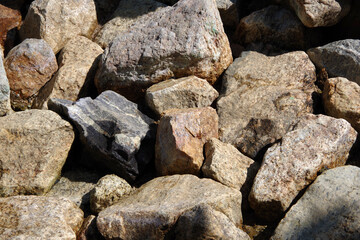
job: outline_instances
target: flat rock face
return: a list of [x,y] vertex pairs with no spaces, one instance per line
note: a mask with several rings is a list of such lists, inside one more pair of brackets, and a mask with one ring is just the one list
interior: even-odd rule
[[[0,45],[3,47],[7,47],[12,48],[13,41],[15,40],[15,34],[11,34],[10,31],[20,26],[21,24],[22,19],[20,11],[18,11],[14,9],[9,8],[1,4],[0,5]],[[8,45],[10,46],[5,46]]]
[[192,175],[171,175],[173,176],[160,177],[148,182],[128,197],[123,199],[118,203],[100,212],[97,221],[97,225],[99,230],[104,237],[108,239],[143,239],[144,235],[149,239],[163,239],[176,222],[180,215],[189,210],[197,206],[205,204],[227,216],[236,226],[239,226],[242,220],[241,209],[241,193],[237,190],[228,187],[209,179],[200,179]]
[[330,77],[344,77],[351,81],[355,82],[360,85],[360,40],[356,39],[347,39],[330,43],[326,45],[320,47],[309,49],[307,52],[312,62],[320,69],[325,68],[328,73]]
[[287,0],[290,5],[304,25],[308,27],[321,27],[330,26],[334,25],[340,21],[343,17],[349,13],[351,4],[351,0]]
[[323,95],[323,102],[326,114],[338,118],[343,118],[350,122],[352,126],[360,133],[360,86],[357,84],[346,79],[346,78],[339,77],[337,78],[331,78],[326,81],[324,86]]
[[360,202],[359,198],[360,192],[360,168],[352,166],[345,166],[329,170],[320,175],[299,200],[289,211],[276,229],[272,240],[278,240],[285,239],[289,240],[302,239],[327,239],[331,240],[342,239],[360,239]]
[[315,90],[315,68],[306,54],[306,53],[298,51],[285,54],[274,57],[270,57],[254,52],[244,52],[227,70],[223,79],[223,84],[219,99],[217,103],[217,110],[219,117],[219,134],[222,141],[236,146],[242,153],[253,158],[267,145],[273,143],[284,135],[294,126],[300,116],[313,111],[312,94]]
[[214,100],[218,97],[218,93],[206,80],[193,76],[177,79],[173,79],[164,81],[153,85],[147,89],[145,98],[148,105],[155,113],[159,115],[166,110],[173,108],[181,109],[186,108],[207,107],[211,105]]
[[0,118],[0,148],[2,152],[0,160],[1,171],[0,182],[0,197],[24,194],[30,194],[41,195],[47,192],[52,186],[59,176],[66,159],[74,138],[74,133],[71,125],[54,112],[45,110],[27,110],[29,111],[19,112]]
[[3,60],[3,53],[4,52],[0,51],[0,116],[4,116],[5,115],[9,112],[11,111],[10,100],[10,89],[8,79],[5,70]]
[[97,25],[97,20],[95,4],[93,0],[83,0],[79,1],[69,0],[62,1],[52,0],[35,0],[31,4],[23,24],[20,30],[20,36],[22,39],[29,38],[40,38],[45,40],[51,47],[55,54],[59,52],[67,42],[72,38],[80,35],[90,37]]
[[11,104],[13,108],[23,110],[31,108],[35,98],[37,98],[39,91],[50,79],[53,74],[57,71],[58,67],[55,55],[49,45],[43,39],[27,39],[15,47],[10,51],[5,59],[4,64],[8,79],[11,91],[10,93],[11,97]]
[[63,239],[76,240],[76,234],[82,225],[84,213],[72,202],[64,198],[47,197],[39,196],[13,196],[15,197],[0,198],[0,233],[2,239]]
[[357,133],[347,121],[322,115],[314,115],[310,114],[303,117],[292,131],[286,134],[281,141],[269,148],[265,154],[260,170],[257,174],[249,197],[250,205],[260,217],[270,220],[279,217],[290,205],[299,192],[312,182],[316,178],[318,173],[326,169],[342,166],[346,163],[350,150],[356,139]]
[[203,152],[203,146],[208,139],[218,137],[218,117],[215,110],[210,107],[205,108],[173,109],[166,111],[161,119],[157,131],[155,150],[155,164],[158,174],[163,175],[191,173],[192,174],[198,175],[204,159]]
[[[70,119],[79,131],[80,137],[85,149],[99,167],[105,167],[129,181],[134,180],[139,173],[149,162],[153,154],[153,141],[155,137],[152,125],[154,121],[142,113],[137,108],[137,104],[131,102],[122,96],[112,91],[105,91],[95,99],[88,98],[82,98],[74,103],[70,101],[58,100],[48,101],[48,107]],[[146,144],[142,145],[143,141]]]
[[130,30],[116,37],[103,54],[95,81],[96,86],[100,92],[109,89],[116,91],[130,99],[137,99],[142,90],[147,88],[153,84],[173,77],[177,78],[192,75],[208,80],[212,84],[229,65],[232,61],[231,51],[227,37],[224,32],[220,17],[214,0],[181,0],[174,6],[161,9],[150,17],[143,19],[132,26]]

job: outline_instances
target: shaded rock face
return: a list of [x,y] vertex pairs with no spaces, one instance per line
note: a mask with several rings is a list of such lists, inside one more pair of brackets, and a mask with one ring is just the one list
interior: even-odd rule
[[0,116],[4,116],[5,115],[9,112],[11,111],[10,100],[10,88],[7,76],[6,75],[6,74],[3,61],[3,54],[1,50],[0,52]]
[[22,21],[21,15],[19,11],[9,8],[1,4],[0,5],[0,44],[3,48],[10,49],[12,48],[15,40],[15,34],[14,30],[21,25],[21,21]]
[[244,52],[227,70],[224,76],[222,88],[219,99],[217,103],[217,110],[219,117],[219,134],[222,141],[236,146],[242,153],[253,158],[267,145],[273,143],[284,135],[297,123],[297,119],[303,115],[313,111],[312,93],[315,91],[315,68],[306,54],[300,51],[289,53],[274,57],[270,57],[254,52]]
[[116,37],[103,54],[95,80],[95,84],[100,92],[110,89],[120,93],[129,99],[138,99],[141,91],[156,83],[173,77],[178,78],[191,75],[206,79],[211,83],[215,82],[217,78],[229,65],[232,61],[231,51],[228,40],[224,32],[218,11],[214,0],[182,0],[172,7],[166,7],[150,17],[142,20],[133,25],[130,30]]
[[257,214],[259,216],[270,221],[279,217],[288,208],[299,192],[312,182],[316,178],[318,173],[326,169],[342,166],[346,163],[350,150],[356,139],[357,133],[348,122],[342,119],[337,119],[323,115],[314,115],[310,114],[303,117],[292,131],[286,134],[281,141],[268,149],[264,157],[263,162],[256,176],[249,198],[250,204]]
[[16,113],[0,118],[0,148],[2,151],[0,161],[1,170],[0,181],[0,197],[24,194],[28,194],[41,195],[47,192],[52,186],[59,176],[66,159],[74,138],[74,133],[71,125],[55,113],[51,111],[43,110],[30,110]]
[[136,104],[129,101],[117,93],[110,91],[105,91],[94,100],[88,97],[82,98],[74,103],[70,101],[53,99],[48,102],[49,109],[53,110],[67,117],[76,127],[79,132],[80,139],[85,149],[93,159],[94,163],[100,167],[105,167],[115,173],[129,181],[133,181],[137,177],[139,173],[149,162],[152,158],[154,145],[153,144],[155,136],[153,125],[153,120],[148,117],[139,111]]
[[0,230],[1,238],[6,239],[63,239],[76,240],[76,234],[79,230],[83,221],[83,212],[72,202],[64,198],[47,197],[39,196],[13,196],[15,197],[0,198]]
[[29,38],[40,38],[45,40],[51,47],[55,54],[59,52],[67,42],[72,38],[79,35],[90,37],[97,25],[97,18],[94,0],[84,0],[80,1],[68,0],[63,1],[51,0],[35,0],[31,4],[23,24],[20,30],[20,36],[22,39]]
[[10,51],[5,59],[4,64],[8,79],[11,91],[10,93],[11,99],[11,104],[14,109],[24,110],[31,107],[36,98],[38,97],[39,91],[50,79],[53,74],[57,71],[58,67],[55,55],[49,45],[43,39],[27,39]]
[[325,68],[328,73],[330,77],[344,77],[351,81],[353,81],[360,85],[360,40],[356,39],[347,39],[334,42],[328,44],[323,46],[310,49],[307,52],[312,62],[320,69]]
[[192,175],[174,175],[170,176],[157,178],[145,184],[135,192],[128,197],[123,199],[118,203],[100,212],[97,221],[97,225],[100,232],[106,239],[141,239],[145,236],[149,239],[164,239],[167,234],[172,228],[178,219],[183,213],[200,205],[207,205],[213,209],[225,215],[235,226],[239,226],[242,220],[241,209],[241,193],[235,189],[229,188],[221,184],[209,179],[200,179]]
[[189,173],[198,175],[204,159],[203,152],[203,146],[207,140],[214,137],[218,138],[218,117],[215,110],[210,107],[205,108],[173,109],[166,111],[160,121],[157,132],[155,151],[155,164],[157,172],[160,175],[180,174]]
[[308,188],[303,196],[289,211],[276,229],[275,233],[271,239],[276,240],[286,239],[290,240],[297,239],[328,239],[332,240],[339,239],[360,239],[360,231],[359,227],[360,223],[360,203],[359,199],[360,191],[360,168],[352,166],[345,166],[326,171],[318,177],[312,185]]

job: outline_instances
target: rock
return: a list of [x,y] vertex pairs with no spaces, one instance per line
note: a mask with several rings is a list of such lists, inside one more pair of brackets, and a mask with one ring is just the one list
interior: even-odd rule
[[240,153],[235,147],[230,144],[223,143],[215,138],[211,138],[205,145],[205,153],[206,159],[202,168],[202,171],[205,177],[211,178],[227,186],[232,187],[239,190],[245,182],[247,178],[249,168],[254,162],[253,160]]
[[[328,73],[330,77],[344,77],[351,81],[353,81],[360,85],[360,40],[356,39],[347,39],[333,42],[323,46],[310,49],[307,52],[312,62],[320,69],[325,68]],[[343,64],[339,64],[340,61]]]
[[10,51],[5,59],[4,64],[10,87],[11,104],[14,109],[24,110],[28,108],[31,108],[33,103],[37,97],[40,89],[49,81],[53,74],[57,71],[58,67],[55,55],[49,45],[43,39],[27,39],[15,47]]
[[0,231],[2,239],[63,239],[76,240],[76,234],[79,230],[83,221],[83,212],[72,202],[64,198],[47,197],[39,196],[13,196],[15,197],[0,198]]
[[224,76],[222,89],[217,105],[217,111],[219,115],[219,133],[221,141],[235,145],[242,153],[253,158],[266,146],[273,143],[284,135],[296,124],[298,117],[313,111],[312,94],[315,90],[315,78],[316,80],[315,68],[306,54],[300,51],[298,52],[292,52],[274,57],[270,57],[254,52],[243,52],[241,56],[228,68]]
[[101,178],[96,185],[92,191],[90,195],[91,210],[95,213],[98,213],[104,209],[116,203],[123,197],[131,193],[132,187],[123,179],[117,176],[112,174],[113,175],[107,175]]
[[227,37],[224,31],[216,5],[214,0],[182,0],[172,7],[167,7],[159,10],[148,18],[143,19],[132,26],[130,30],[117,36],[105,51],[99,65],[99,69],[95,78],[95,84],[100,92],[109,89],[116,91],[131,100],[136,100],[144,94],[140,93],[153,84],[171,78],[179,78],[192,75],[205,79],[213,84],[232,61],[231,51]]
[[239,21],[239,19],[236,6],[236,1],[238,0],[216,0],[217,7],[219,11],[223,25],[230,28],[235,29]]
[[323,115],[314,115],[310,114],[303,117],[295,127],[293,131],[287,133],[280,142],[269,148],[265,154],[261,167],[257,174],[251,191],[249,197],[250,204],[259,217],[269,220],[269,221],[279,217],[288,208],[299,192],[312,182],[322,170],[345,165],[351,148],[356,140],[357,134],[347,121],[341,119],[337,119]]
[[51,47],[55,54],[59,52],[69,40],[76,36],[82,35],[90,38],[97,25],[97,18],[94,0],[85,0],[79,1],[67,0],[63,1],[51,0],[35,0],[31,4],[23,24],[20,30],[20,36],[22,39],[29,38],[40,38],[45,40]]
[[211,105],[214,100],[218,97],[218,93],[206,80],[198,78],[193,76],[176,79],[172,79],[161,82],[153,85],[147,89],[145,98],[148,105],[157,115],[159,115],[166,110],[173,108],[181,109],[186,108],[207,107]]
[[13,9],[12,9],[1,4],[0,5],[0,45],[5,48],[7,49],[11,49],[14,45],[15,39],[15,34],[14,30],[20,26],[22,20],[21,16],[20,11]]
[[121,0],[94,0],[96,7],[97,19],[98,17],[99,24],[103,25],[104,24],[111,18],[111,16],[116,9],[120,1]]
[[[74,103],[70,101],[51,99],[48,103],[49,109],[53,110],[66,117],[74,124],[79,132],[79,136],[83,146],[84,152],[87,152],[93,163],[102,168],[106,168],[116,174],[124,178],[128,181],[133,181],[150,161],[153,155],[153,144],[155,136],[153,125],[153,120],[148,117],[139,111],[137,104],[131,102],[115,92],[109,91],[105,91],[94,100],[89,97],[80,99]],[[90,159],[84,159],[88,163]]]
[[77,239],[80,240],[104,240],[104,239],[99,232],[96,225],[96,217],[93,215],[89,215],[84,221],[84,222],[79,232],[78,237]]
[[337,78],[331,78],[326,81],[323,92],[323,101],[326,114],[330,116],[338,118],[342,118],[346,120],[360,133],[360,86],[353,82],[347,80],[346,78],[339,77]]
[[320,175],[299,200],[289,211],[277,227],[271,240],[290,239],[328,239],[332,240],[339,239],[360,239],[360,203],[359,199],[360,191],[360,168],[353,166],[345,166],[329,170]]
[[130,30],[132,25],[137,21],[142,18],[146,18],[150,17],[149,13],[155,12],[160,9],[167,6],[154,0],[122,0],[115,11],[112,15],[112,19],[106,23],[96,35],[94,41],[99,44],[102,48],[106,48],[112,41],[116,36],[122,33]]
[[326,27],[334,25],[337,23],[345,16],[349,13],[351,4],[351,0],[299,0],[287,0],[289,4],[293,9],[299,18],[306,27]]
[[218,137],[218,117],[215,110],[210,107],[205,108],[173,109],[166,111],[160,121],[157,132],[155,151],[155,164],[157,172],[160,175],[182,174],[189,173],[198,175],[204,159],[203,152],[203,146],[208,139]]
[[6,74],[3,62],[3,53],[4,52],[0,51],[0,117],[5,115],[10,112],[11,112],[10,99],[10,89],[8,80]]
[[[41,108],[44,103],[50,98],[57,98],[75,101],[81,97],[89,96],[91,91],[90,87],[88,86],[93,80],[97,68],[99,57],[103,51],[99,45],[82,36],[76,36],[67,42],[61,51],[58,59],[59,65],[59,70],[51,80],[38,94],[43,96],[33,104],[37,108]],[[44,108],[47,108],[46,104]]]
[[211,207],[207,205],[199,205],[186,212],[180,216],[176,224],[175,231],[175,238],[173,238],[177,240],[200,239],[212,239],[214,240],[229,239],[250,240],[250,237],[244,232],[240,229],[236,227],[234,223],[230,221],[228,217],[224,214],[220,212],[215,210]]
[[221,184],[209,179],[200,179],[192,175],[173,175],[169,176],[156,178],[145,184],[132,194],[126,198],[121,199],[120,202],[100,212],[97,221],[97,225],[100,232],[106,239],[143,239],[144,235],[149,239],[163,239],[166,235],[173,227],[177,220],[183,213],[200,205],[207,205],[215,210],[224,214],[232,222],[238,227],[242,223],[241,206],[241,193],[235,189],[229,188]]

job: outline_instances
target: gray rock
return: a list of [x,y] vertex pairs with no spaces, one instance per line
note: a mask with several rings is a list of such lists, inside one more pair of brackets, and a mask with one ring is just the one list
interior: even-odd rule
[[79,131],[80,139],[89,155],[99,167],[105,167],[129,181],[134,180],[139,173],[149,162],[153,154],[153,146],[152,141],[154,141],[155,135],[153,127],[154,121],[139,111],[137,104],[131,102],[122,96],[112,91],[105,91],[95,99],[88,98],[82,98],[74,103],[70,101],[51,99],[48,103],[49,108],[70,119]]
[[74,139],[74,133],[71,125],[54,112],[46,110],[27,110],[29,111],[19,112],[0,118],[0,148],[2,152],[0,160],[0,197],[27,194],[42,195],[48,192],[60,175],[63,166],[65,162]]
[[302,118],[292,131],[287,133],[280,142],[269,148],[265,154],[262,164],[255,178],[249,197],[249,201],[251,206],[259,217],[266,219],[270,221],[280,216],[288,208],[299,192],[312,182],[317,176],[317,174],[324,170],[344,165],[346,163],[350,150],[356,139],[357,133],[348,122],[342,119],[337,119],[323,115],[318,115],[308,114]]
[[320,175],[311,186],[307,189],[305,193],[289,211],[277,227],[274,234],[271,239],[276,240],[315,239],[327,239],[331,240],[346,239],[353,240],[360,239],[360,201],[359,197],[360,193],[360,168],[352,166],[345,166],[329,170]]
[[312,62],[320,69],[325,68],[328,73],[330,77],[344,77],[351,81],[353,81],[360,85],[360,40],[356,39],[347,39],[334,42],[328,44],[323,46],[310,49],[307,52]]
[[312,93],[315,91],[315,68],[306,54],[300,51],[289,53],[274,57],[270,57],[254,52],[243,52],[241,56],[227,69],[223,79],[223,84],[219,99],[217,103],[217,110],[219,117],[219,134],[222,141],[236,146],[242,153],[253,158],[267,145],[273,143],[284,135],[296,124],[298,118],[307,113],[313,111]]
[[4,116],[5,115],[11,111],[10,100],[10,89],[8,80],[6,74],[3,62],[3,53],[0,49],[0,116]]
[[127,198],[123,198],[120,202],[100,212],[97,221],[97,225],[100,232],[106,239],[143,239],[145,235],[149,239],[164,239],[167,234],[173,227],[179,217],[185,212],[197,206],[205,204],[222,213],[238,228],[242,221],[241,206],[241,193],[237,190],[228,187],[209,179],[200,179],[192,175],[173,175],[171,176],[156,178],[145,184]]

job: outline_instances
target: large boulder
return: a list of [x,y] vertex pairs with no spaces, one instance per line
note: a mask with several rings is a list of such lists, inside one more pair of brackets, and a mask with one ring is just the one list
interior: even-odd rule
[[3,62],[3,53],[4,52],[0,51],[0,116],[4,116],[5,115],[9,112],[11,111],[10,100],[10,88],[7,76],[5,70]]
[[232,62],[231,50],[214,0],[181,0],[174,6],[161,9],[149,17],[136,22],[129,31],[124,32],[116,37],[103,54],[95,80],[95,84],[100,92],[109,89],[113,90],[132,100],[138,99],[142,91],[155,83],[172,78],[179,78],[191,75],[206,79],[212,84]]
[[270,221],[279,217],[282,215],[301,190],[311,183],[323,170],[345,165],[351,149],[357,137],[357,133],[348,122],[342,119],[337,119],[323,115],[316,115],[310,114],[303,117],[291,132],[287,133],[280,142],[269,148],[265,154],[262,164],[255,178],[249,197],[249,201],[251,206],[259,217],[266,219]]
[[97,221],[97,225],[100,232],[106,239],[143,239],[145,235],[149,239],[164,239],[166,235],[170,232],[179,217],[188,210],[200,205],[207,205],[213,209],[225,215],[238,228],[242,221],[241,206],[241,193],[237,190],[228,187],[209,179],[200,179],[192,175],[171,175],[173,176],[159,177],[145,184],[129,196],[120,200],[120,202],[100,212]]
[[223,80],[223,84],[219,99],[217,103],[217,109],[219,117],[219,134],[222,141],[236,146],[242,153],[253,158],[266,146],[273,143],[284,135],[295,125],[299,117],[305,114],[313,111],[313,106],[312,95],[315,90],[315,83],[316,78],[315,67],[311,62],[305,52],[298,51],[285,54],[274,57],[270,57],[254,52],[243,52],[226,71]]
[[19,112],[0,118],[0,148],[2,152],[0,160],[1,171],[0,180],[0,197],[24,194],[31,194],[42,195],[49,191],[52,186],[59,177],[63,166],[65,162],[74,139],[74,133],[71,125],[54,112],[46,110],[27,110],[29,111]]
[[12,9],[1,4],[0,5],[0,46],[1,46],[6,49],[11,49],[13,46],[15,39],[16,31],[13,30],[16,30],[21,24],[22,18],[19,10]]

